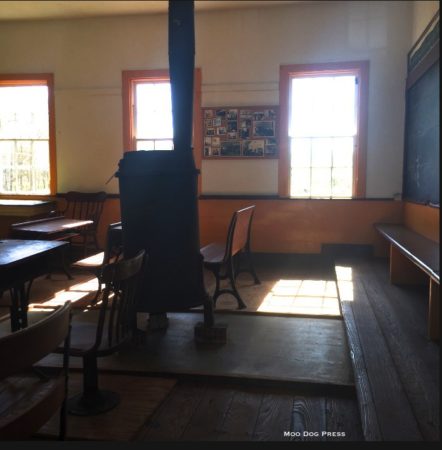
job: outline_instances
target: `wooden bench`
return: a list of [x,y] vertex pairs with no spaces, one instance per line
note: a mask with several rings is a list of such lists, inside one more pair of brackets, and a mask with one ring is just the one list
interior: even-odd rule
[[428,283],[429,278],[429,299],[428,332],[429,338],[435,340],[440,338],[439,306],[440,302],[439,293],[440,276],[439,269],[439,243],[431,240],[399,224],[374,224],[376,230],[390,242],[390,281],[395,284],[411,284]]

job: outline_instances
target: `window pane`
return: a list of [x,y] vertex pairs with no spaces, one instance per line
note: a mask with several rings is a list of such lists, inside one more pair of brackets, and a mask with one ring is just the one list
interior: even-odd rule
[[48,86],[1,86],[0,91],[0,192],[4,194],[48,194],[50,190],[49,126],[48,91]]
[[354,136],[356,133],[356,82],[354,76],[338,76],[333,79],[332,103],[331,122],[331,126],[334,136]]
[[138,83],[136,86],[136,116],[135,120],[136,126],[136,137],[139,139],[169,139],[173,137],[172,109],[171,100],[171,87],[169,82],[156,83],[150,82],[145,83]]
[[136,150],[154,150],[154,141],[138,140],[136,142]]
[[33,167],[38,170],[49,171],[49,141],[33,141]]
[[353,167],[353,156],[354,138],[350,137],[351,138],[335,138],[333,144],[333,167]]
[[332,163],[332,139],[322,138],[312,139],[312,167],[331,167]]
[[291,82],[290,100],[289,135],[291,139],[291,164],[292,170],[291,195],[297,197],[318,197],[322,198],[343,197],[351,197],[353,180],[353,161],[354,141],[357,130],[357,85],[355,75],[330,75],[322,76],[319,71],[316,76],[292,77]]
[[332,178],[332,195],[335,197],[339,197],[350,198],[352,195],[352,168],[337,168],[333,169]]
[[0,190],[5,193],[22,194],[45,194],[49,193],[49,145],[48,141],[22,141],[0,141],[0,152],[2,164],[0,174]]
[[311,143],[310,139],[297,138],[293,138],[291,141],[291,167],[310,167],[311,161],[310,151]]
[[311,195],[313,197],[331,197],[331,169],[315,168],[313,170],[312,168]]
[[310,197],[310,169],[292,169],[291,174],[291,196],[298,197]]
[[16,86],[14,87],[0,87],[0,139],[49,139],[49,134],[48,92],[48,86]]
[[355,76],[345,76],[330,77],[326,76],[299,78],[293,78],[291,88],[291,111],[289,127],[289,136],[294,137],[307,137],[353,136],[356,131],[356,89]]
[[158,140],[156,141],[155,142],[155,150],[173,150],[173,140]]

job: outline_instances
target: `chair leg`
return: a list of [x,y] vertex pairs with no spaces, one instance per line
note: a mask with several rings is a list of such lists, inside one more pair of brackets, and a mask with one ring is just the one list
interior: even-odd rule
[[245,252],[249,268],[250,273],[254,279],[254,283],[257,284],[261,284],[259,279],[258,278],[254,269],[253,263],[252,260],[251,253],[249,248],[246,248]]
[[218,266],[216,269],[212,269],[212,271],[215,277],[216,281],[215,290],[212,298],[214,306],[216,307],[216,301],[220,294],[220,270]]
[[98,372],[96,355],[83,356],[83,392],[74,396],[68,400],[68,412],[73,415],[84,416],[95,415],[103,413],[112,409],[118,405],[120,401],[120,398],[118,394],[114,392],[106,390],[100,390],[98,387]]
[[232,258],[229,265],[228,273],[228,277],[232,288],[232,295],[237,299],[238,305],[238,309],[243,309],[247,308],[247,306],[241,298],[236,288],[235,281],[235,274],[233,260]]

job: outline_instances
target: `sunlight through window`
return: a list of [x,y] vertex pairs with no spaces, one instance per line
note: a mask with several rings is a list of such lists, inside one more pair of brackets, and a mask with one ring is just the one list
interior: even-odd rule
[[357,130],[357,77],[352,75],[339,75],[335,76],[316,76],[291,78],[291,106],[289,124],[289,129],[291,161],[291,186],[290,193],[291,197],[308,198],[351,198],[353,186],[353,155]]
[[135,97],[135,107],[136,113],[135,118],[136,128],[135,137],[137,150],[173,150],[173,126],[171,96],[171,86],[170,82],[140,82],[136,84]]
[[7,194],[50,194],[50,163],[49,140],[49,117],[48,86],[38,85],[34,86],[0,86],[0,193]]
[[258,309],[259,312],[285,313],[290,314],[319,315],[329,315],[336,316],[340,315],[339,302],[336,285],[334,281],[320,280],[279,280],[272,288],[266,296]]
[[336,271],[337,281],[340,300],[349,302],[354,300],[354,291],[353,284],[352,271],[351,267],[336,266],[335,271]]
[[91,295],[94,296],[97,289],[97,280],[95,277],[84,282],[73,285],[65,289],[63,289],[57,292],[50,298],[42,302],[38,303],[32,303],[29,305],[31,309],[35,310],[38,309],[58,306],[63,305],[66,301],[70,301],[74,304],[79,301],[88,298],[92,298]]

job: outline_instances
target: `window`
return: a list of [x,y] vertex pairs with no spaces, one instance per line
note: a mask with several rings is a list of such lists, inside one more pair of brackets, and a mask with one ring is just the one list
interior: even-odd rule
[[[168,70],[140,70],[138,71],[123,71],[123,143],[125,151],[140,150],[173,150],[173,128],[170,79]],[[199,70],[195,72],[195,94],[200,91],[200,83]],[[194,111],[194,124],[197,118]]]
[[37,75],[8,75],[0,76],[0,195],[46,195],[55,193],[56,189],[55,166],[55,131],[53,100],[53,76],[49,74]]
[[363,197],[365,193],[365,143],[366,95],[368,63],[358,62],[354,63],[281,66],[281,130],[280,195],[295,198],[325,198],[329,199]]

